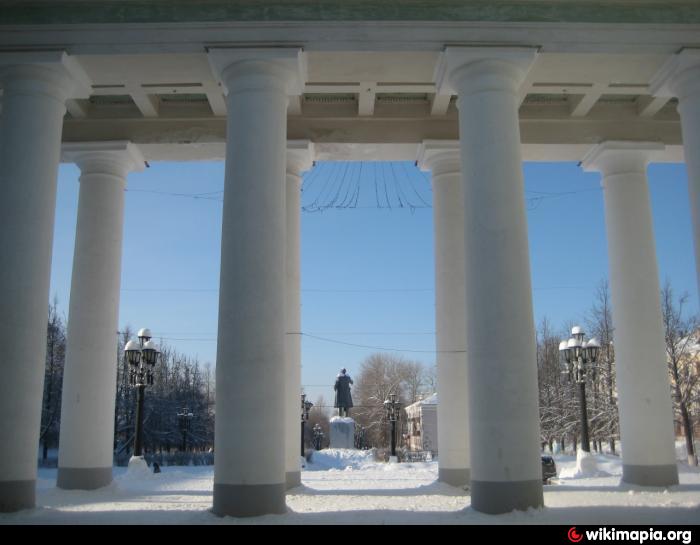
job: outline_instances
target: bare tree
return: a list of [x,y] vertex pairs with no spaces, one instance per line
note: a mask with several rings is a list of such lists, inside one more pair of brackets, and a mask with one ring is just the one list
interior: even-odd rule
[[316,425],[320,426],[324,434],[322,443],[322,447],[327,446],[330,440],[330,413],[329,408],[322,394],[316,400],[314,405],[309,413],[309,419],[306,423],[305,428],[305,446],[314,446],[314,432],[313,430]]
[[603,279],[598,286],[593,305],[589,312],[586,324],[591,337],[596,337],[600,343],[601,349],[598,359],[592,370],[589,378],[592,384],[591,414],[594,441],[599,441],[603,438],[607,438],[612,452],[615,453],[616,439],[619,435],[619,418],[617,406],[615,374],[612,311],[609,288],[607,280]]
[[539,327],[537,339],[537,350],[538,382],[542,443],[548,445],[551,451],[554,441],[558,440],[561,444],[565,444],[565,438],[576,433],[578,422],[577,400],[572,383],[561,373],[559,349],[560,336],[552,328],[549,322],[545,316]]
[[59,437],[62,386],[66,347],[66,327],[58,312],[58,302],[56,297],[49,306],[44,386],[41,423],[40,440],[42,447],[42,461],[47,461],[48,451],[51,446],[57,446]]
[[673,290],[668,279],[661,291],[662,309],[665,331],[667,361],[671,380],[675,410],[680,418],[685,437],[687,457],[689,465],[698,466],[698,461],[693,440],[693,418],[689,409],[692,402],[697,399],[700,382],[700,370],[697,357],[699,348],[698,327],[698,320],[696,316],[686,317],[684,308],[687,302],[688,294],[683,294],[675,301]]
[[389,442],[389,427],[385,418],[384,401],[388,399],[391,394],[395,394],[403,407],[416,401],[427,392],[426,385],[430,383],[426,379],[425,367],[419,362],[411,361],[395,355],[383,353],[369,355],[361,365],[359,374],[356,378],[353,396],[355,405],[353,412],[353,417],[359,425],[365,428],[365,437],[369,446],[386,446]]

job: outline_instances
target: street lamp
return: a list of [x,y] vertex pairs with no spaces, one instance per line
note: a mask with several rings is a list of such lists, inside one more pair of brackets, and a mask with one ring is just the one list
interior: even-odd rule
[[314,444],[315,450],[321,450],[322,445],[322,441],[324,434],[320,425],[318,423],[313,426]]
[[362,426],[358,426],[355,431],[355,448],[362,450],[366,449],[365,448],[365,438],[366,428]]
[[588,421],[585,390],[586,372],[588,367],[597,362],[600,351],[600,345],[596,338],[591,338],[588,342],[584,341],[585,334],[580,326],[574,326],[571,332],[572,336],[569,340],[561,340],[559,347],[563,372],[567,374],[569,379],[579,384],[580,411],[581,425],[581,450],[590,453],[590,447],[588,429]]
[[399,417],[401,403],[396,400],[396,394],[390,394],[388,399],[384,401],[384,406],[387,418],[391,423],[391,457],[396,460],[396,423]]
[[190,430],[191,426],[191,421],[193,417],[193,413],[187,408],[183,408],[181,413],[177,413],[178,421],[179,428],[182,433],[182,451],[186,453],[187,447],[187,434]]
[[138,331],[138,343],[132,340],[128,341],[124,349],[124,356],[130,367],[130,385],[136,389],[137,394],[136,403],[136,420],[134,456],[138,457],[142,456],[143,436],[143,409],[145,388],[154,384],[154,370],[159,354],[155,343],[151,341],[152,336],[149,329],[144,328]]
[[309,417],[309,413],[314,404],[309,401],[306,401],[306,394],[301,394],[301,456],[304,457],[304,438],[305,424]]

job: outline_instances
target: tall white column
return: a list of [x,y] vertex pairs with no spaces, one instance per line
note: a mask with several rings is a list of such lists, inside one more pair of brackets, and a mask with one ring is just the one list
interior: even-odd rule
[[285,286],[286,207],[285,198],[287,95],[300,92],[304,81],[302,52],[298,49],[210,49],[210,63],[227,90],[227,138],[216,378],[217,389],[215,443],[216,452],[213,510],[218,515],[250,516],[286,512],[285,439]]
[[65,489],[93,489],[108,485],[112,480],[117,355],[116,355],[120,289],[122,242],[126,177],[130,171],[144,169],[144,160],[137,148],[129,142],[66,143],[63,147],[63,159],[77,163],[81,171],[77,226],[68,321],[67,351],[63,382],[59,459],[57,485]]
[[673,56],[667,61],[652,81],[650,87],[653,94],[660,96],[677,97],[679,102],[678,109],[680,115],[684,150],[684,157],[687,169],[689,194],[693,229],[698,292],[700,295],[700,49],[685,49],[679,54]]
[[439,480],[455,486],[466,486],[470,480],[468,383],[465,334],[466,330],[464,206],[459,142],[426,141],[420,147],[418,160],[420,168],[432,171],[435,250],[436,332],[438,390],[438,448]]
[[518,88],[535,57],[535,51],[527,48],[483,48],[447,47],[441,67],[446,91],[458,95],[460,141],[465,213],[466,328],[469,394],[471,485],[472,507],[481,512],[498,513],[543,506],[535,337],[518,118]]
[[311,168],[313,157],[313,144],[308,141],[289,141],[287,148],[286,175],[286,264],[286,334],[285,338],[286,392],[285,410],[286,432],[286,458],[285,463],[287,489],[301,485],[300,455],[301,451],[300,423],[301,407],[300,397],[301,391],[301,310],[300,285],[301,194],[301,173]]
[[3,442],[0,452],[0,511],[12,511],[35,506],[35,486],[45,360],[50,273],[56,194],[56,184],[65,102],[68,97],[84,96],[90,84],[80,66],[63,52],[0,54],[0,78],[3,89],[3,110],[0,119],[0,308],[0,366],[3,372],[0,387],[0,436]]
[[633,484],[652,486],[663,486],[679,483],[675,456],[671,392],[666,362],[664,330],[660,304],[660,291],[646,172],[649,154],[664,147],[658,143],[622,142],[605,142],[592,149],[583,160],[584,171],[601,171],[603,178],[613,318],[615,333],[616,376],[623,464],[623,481]]

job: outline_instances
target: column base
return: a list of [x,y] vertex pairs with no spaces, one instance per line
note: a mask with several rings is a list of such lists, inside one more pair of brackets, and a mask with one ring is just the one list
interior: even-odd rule
[[57,487],[63,489],[70,490],[74,489],[89,490],[97,489],[109,485],[112,481],[112,466],[104,468],[69,468],[59,467],[57,475]]
[[286,472],[286,486],[287,490],[300,486],[301,486],[301,471],[294,471],[292,472]]
[[629,465],[623,464],[623,473],[622,480],[624,483],[642,486],[667,486],[679,484],[678,470],[676,464],[647,466],[639,465]]
[[287,512],[285,496],[286,488],[286,483],[258,485],[242,485],[220,484],[214,483],[213,514],[220,516],[247,517],[259,516],[269,514],[283,514]]
[[25,481],[0,481],[0,512],[12,512],[21,510],[34,508],[36,504],[36,480],[27,480]]
[[499,514],[506,513],[516,510],[526,510],[530,508],[540,508],[544,506],[542,479],[526,481],[471,481],[471,506],[477,511],[488,514]]
[[463,487],[461,486],[469,485],[470,481],[470,468],[439,468],[438,476],[438,480],[452,486]]

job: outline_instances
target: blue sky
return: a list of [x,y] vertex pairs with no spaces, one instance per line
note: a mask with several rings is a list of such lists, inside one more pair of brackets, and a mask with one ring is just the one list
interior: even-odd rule
[[[305,177],[302,220],[302,327],[302,381],[312,401],[320,394],[332,402],[332,383],[339,368],[344,367],[355,374],[364,358],[377,350],[353,345],[398,349],[404,357],[432,365],[435,359],[433,229],[432,209],[423,204],[432,202],[429,176],[410,163],[371,163],[353,164],[318,163]],[[216,362],[216,341],[224,163],[153,163],[143,172],[130,175],[126,199],[120,326],[150,327],[156,336],[183,352],[198,356],[202,362]],[[556,328],[571,320],[582,321],[591,305],[597,284],[607,276],[607,254],[602,193],[599,174],[582,172],[574,163],[524,163],[535,319],[538,324],[545,315]],[[696,312],[698,303],[685,166],[676,164],[653,164],[648,169],[660,279],[670,279],[677,293],[689,292],[690,311]],[[67,315],[78,197],[78,168],[68,164],[60,166],[51,289],[63,313]],[[318,204],[329,204],[335,198],[336,204],[353,202],[356,207],[310,211]]]

